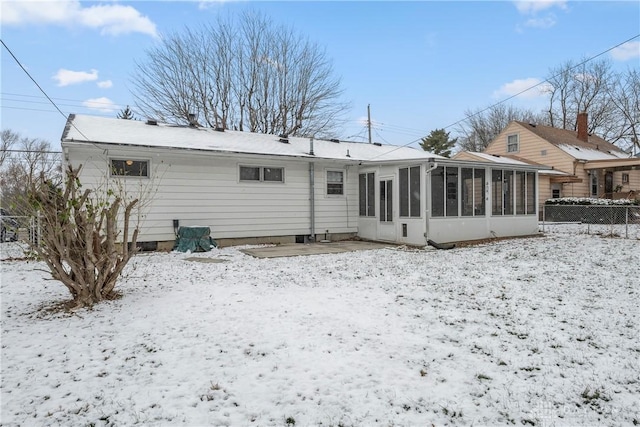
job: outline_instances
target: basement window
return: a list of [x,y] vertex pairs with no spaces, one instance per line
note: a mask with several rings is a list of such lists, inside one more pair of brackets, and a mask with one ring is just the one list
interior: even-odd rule
[[119,176],[149,178],[149,160],[117,159],[111,159],[110,162],[111,176]]

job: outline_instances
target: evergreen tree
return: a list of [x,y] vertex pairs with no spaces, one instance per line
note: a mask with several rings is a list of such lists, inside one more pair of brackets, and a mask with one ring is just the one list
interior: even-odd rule
[[428,136],[422,138],[422,142],[420,144],[423,150],[446,157],[451,157],[451,151],[456,144],[458,138],[450,139],[450,133],[445,131],[444,129],[437,129],[430,132]]
[[129,106],[127,104],[126,108],[117,114],[117,118],[122,119],[128,120],[132,120],[135,119],[134,115]]

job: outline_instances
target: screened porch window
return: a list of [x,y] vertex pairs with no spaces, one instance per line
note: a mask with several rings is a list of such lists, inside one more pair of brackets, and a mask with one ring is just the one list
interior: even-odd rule
[[431,217],[454,216],[459,216],[459,167],[445,167],[439,166],[431,172]]
[[485,199],[484,195],[485,177],[485,169],[462,168],[461,171],[462,213],[461,211],[462,216],[480,216],[485,215]]
[[416,167],[402,168],[399,169],[400,212],[400,217],[420,217],[420,166],[414,166]]
[[431,171],[431,217],[443,217],[445,212],[444,205],[444,167],[440,166]]
[[506,170],[492,170],[491,188],[492,200],[492,215],[526,215],[535,214],[536,198],[536,180],[534,172]]
[[372,172],[368,173],[363,173],[359,174],[359,216],[374,217],[375,215],[375,173]]

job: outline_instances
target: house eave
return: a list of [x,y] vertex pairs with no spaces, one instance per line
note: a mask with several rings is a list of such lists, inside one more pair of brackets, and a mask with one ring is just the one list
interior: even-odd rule
[[584,168],[586,170],[605,169],[609,171],[619,171],[640,170],[640,159],[636,158],[628,158],[624,159],[598,160],[588,161],[585,163]]

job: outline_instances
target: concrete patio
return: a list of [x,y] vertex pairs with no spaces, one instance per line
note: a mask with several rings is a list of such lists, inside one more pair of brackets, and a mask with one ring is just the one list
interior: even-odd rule
[[258,258],[267,258],[286,257],[311,255],[341,253],[362,250],[380,249],[396,245],[378,242],[362,241],[339,241],[337,242],[298,244],[296,243],[248,249],[243,249],[242,252]]

